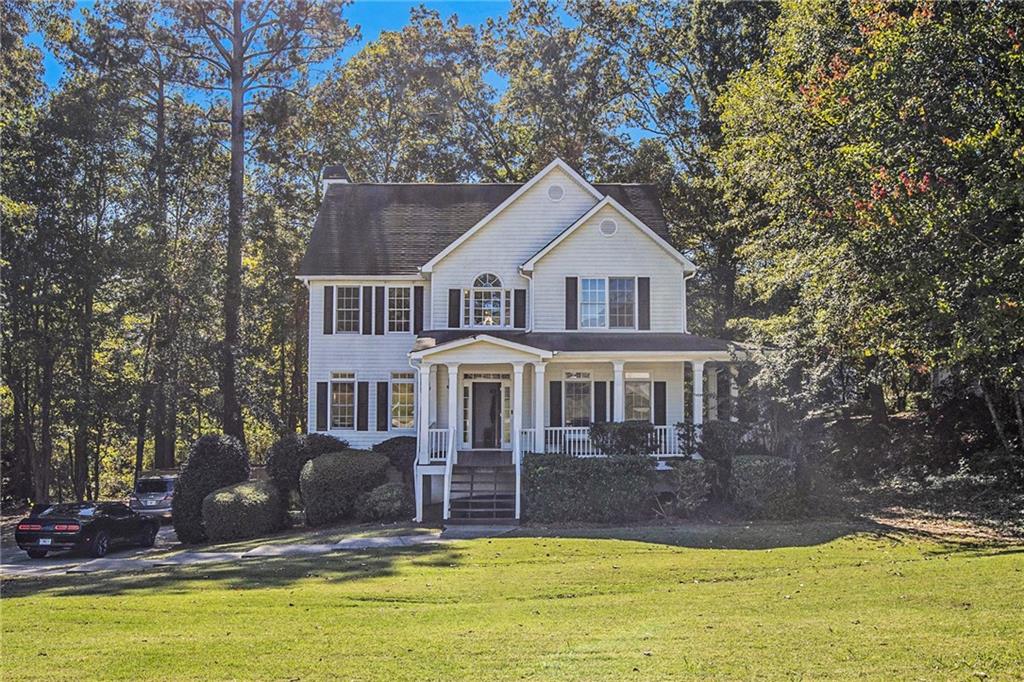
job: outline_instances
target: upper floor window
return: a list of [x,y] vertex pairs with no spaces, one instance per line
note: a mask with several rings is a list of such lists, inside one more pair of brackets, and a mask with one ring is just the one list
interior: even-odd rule
[[336,294],[336,305],[335,328],[336,333],[353,332],[357,334],[360,330],[360,286],[339,286],[335,288]]
[[581,328],[592,329],[608,328],[615,329],[634,329],[636,325],[636,277],[611,277],[609,278],[581,278],[580,283],[580,295],[579,299]]
[[484,273],[475,278],[472,288],[463,291],[463,325],[469,327],[512,326],[512,290],[502,288],[502,281],[498,276],[492,273]]
[[411,332],[411,320],[412,312],[411,293],[409,287],[388,287],[388,332]]

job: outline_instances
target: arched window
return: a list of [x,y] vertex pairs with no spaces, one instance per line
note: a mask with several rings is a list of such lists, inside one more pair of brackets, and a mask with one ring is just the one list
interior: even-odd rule
[[483,273],[474,280],[473,287],[478,288],[501,288],[502,284],[501,279],[496,275],[492,273]]
[[512,313],[511,290],[502,288],[502,281],[495,273],[482,273],[474,279],[472,288],[464,290],[463,303],[463,313],[464,327],[508,327],[512,325],[511,317]]

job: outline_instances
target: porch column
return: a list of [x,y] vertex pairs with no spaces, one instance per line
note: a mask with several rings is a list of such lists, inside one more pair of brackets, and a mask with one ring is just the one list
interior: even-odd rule
[[707,373],[707,415],[709,421],[713,421],[718,420],[718,409],[719,405],[718,398],[718,377],[719,369],[717,366],[708,368]]
[[432,424],[437,422],[437,399],[438,365],[430,363],[429,399],[428,404],[429,405],[428,416],[429,422]]
[[[455,439],[456,450],[459,443],[460,433],[460,424],[461,416],[459,408],[460,392],[458,384],[459,363],[450,363],[447,365],[448,373],[448,429],[454,429],[456,434]],[[448,453],[451,456],[455,453]]]
[[418,394],[415,404],[415,412],[417,427],[417,434],[418,456],[420,464],[427,464],[429,460],[428,448],[429,444],[428,432],[430,420],[429,411],[430,382],[432,365],[428,363],[420,363],[417,386]]
[[516,488],[515,493],[515,519],[520,518],[521,501],[520,492],[521,467],[522,451],[521,434],[523,423],[522,415],[523,409],[523,379],[524,363],[516,361],[513,365],[513,380],[512,395],[513,399],[512,414],[513,460],[515,467]]
[[540,362],[534,362],[534,425],[535,429],[534,446],[535,452],[544,453],[545,449],[545,396],[546,392],[545,379],[545,375],[546,363]]
[[703,422],[703,381],[704,361],[692,361],[693,375],[693,425],[695,429],[695,438],[700,441],[700,432]]
[[738,422],[738,397],[739,397],[737,380],[738,372],[738,368],[734,365],[729,365],[729,387],[730,395],[729,418],[731,422]]
[[423,475],[414,469],[414,481],[415,507],[415,514],[414,521],[418,523],[423,521],[423,510],[424,506],[423,493]]
[[614,384],[613,388],[614,402],[613,422],[623,422],[625,413],[624,366],[624,361],[613,361],[613,368]]

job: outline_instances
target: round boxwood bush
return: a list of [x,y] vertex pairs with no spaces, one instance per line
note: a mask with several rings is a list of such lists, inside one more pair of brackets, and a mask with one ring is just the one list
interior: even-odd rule
[[408,520],[413,516],[413,502],[405,486],[398,483],[386,483],[377,487],[360,497],[356,506],[356,517],[363,521],[377,521],[388,522]]
[[373,451],[384,455],[389,459],[391,466],[400,473],[409,493],[412,493],[414,481],[414,464],[417,453],[417,443],[415,437],[407,436],[398,436],[381,442],[373,446]]
[[308,460],[329,452],[339,452],[348,449],[348,442],[323,434],[300,435],[292,433],[281,437],[268,450],[266,462],[267,473],[282,495],[283,502],[287,505],[291,492],[299,492],[299,478],[302,468]]
[[793,461],[784,458],[764,456],[741,456],[732,458],[732,469],[729,483],[731,499],[738,510],[745,514],[755,518],[776,518],[791,515],[796,511],[798,504],[795,480],[795,465]]
[[202,510],[204,528],[209,539],[215,541],[254,537],[267,534],[280,529],[283,525],[283,517],[280,493],[273,483],[262,481],[245,481],[213,491],[203,499]]
[[203,525],[202,508],[204,498],[215,490],[249,479],[249,457],[242,444],[234,437],[221,434],[209,434],[201,437],[191,446],[186,460],[180,471],[172,502],[172,521],[178,540],[184,543],[198,543],[208,539]]
[[378,453],[356,450],[347,450],[342,452],[324,454],[309,461],[304,465],[300,477],[300,487],[307,525],[315,526],[350,517],[360,496],[385,482],[389,465],[387,457]]

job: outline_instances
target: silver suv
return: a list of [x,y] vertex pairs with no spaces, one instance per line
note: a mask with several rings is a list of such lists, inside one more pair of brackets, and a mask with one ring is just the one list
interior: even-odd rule
[[130,498],[129,505],[132,510],[144,515],[164,519],[170,519],[172,514],[171,507],[177,475],[143,475],[137,480],[134,491]]

